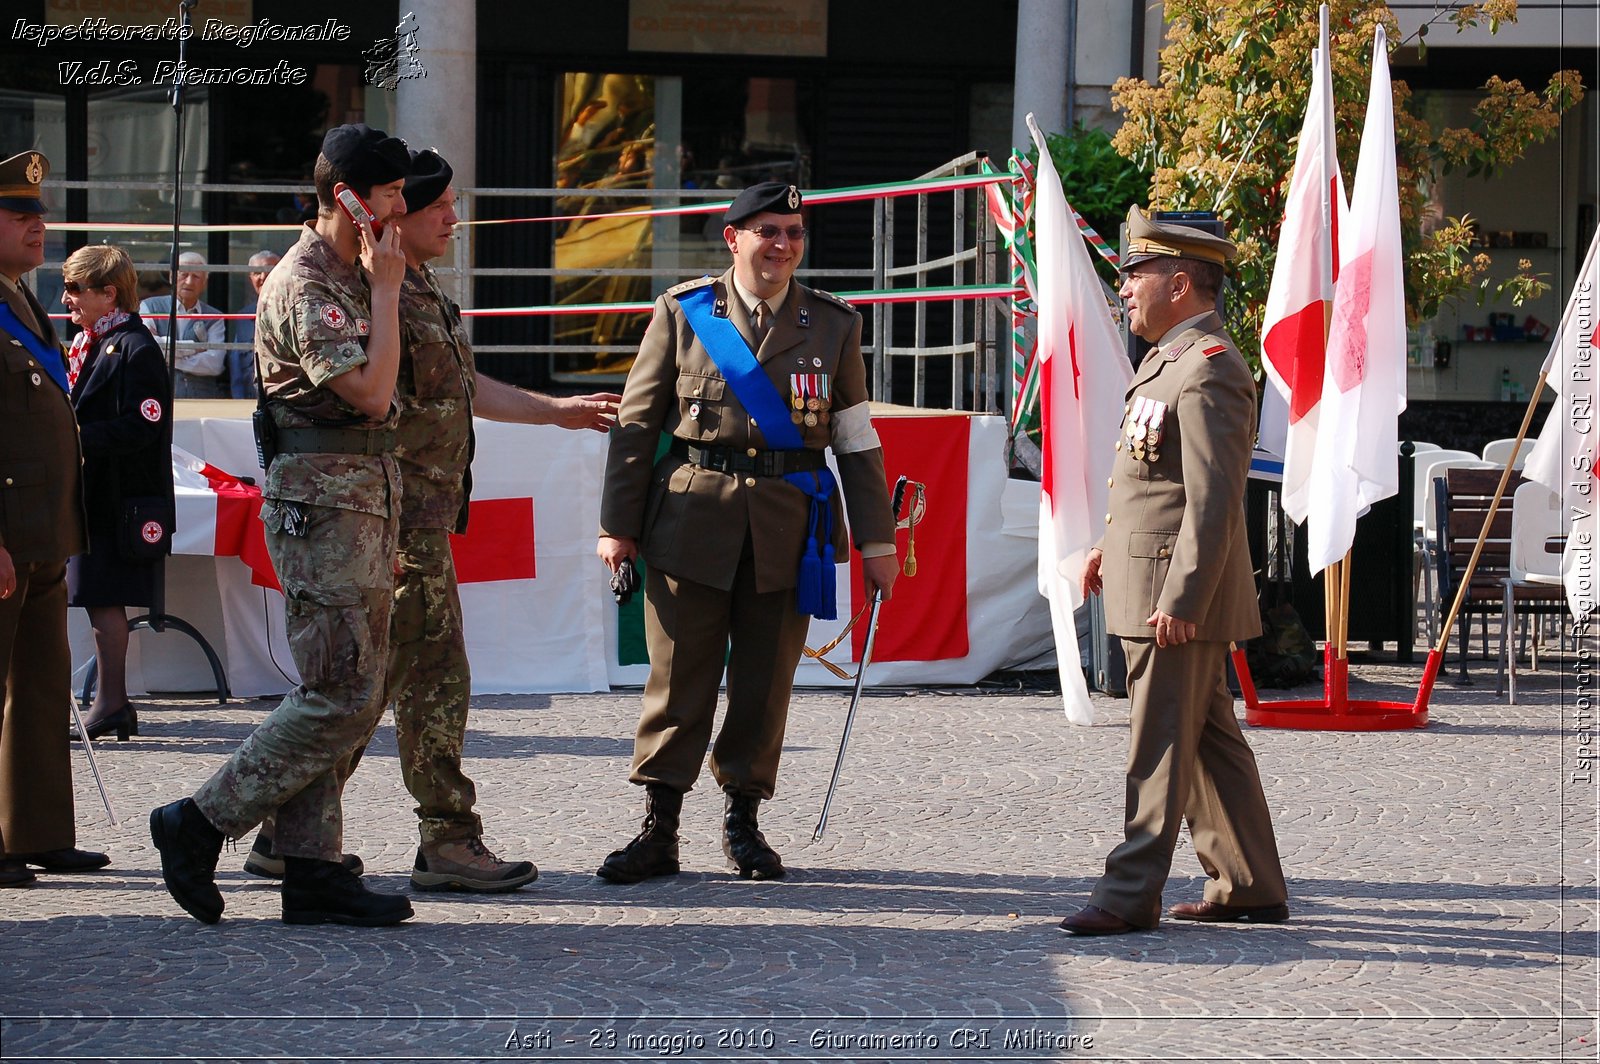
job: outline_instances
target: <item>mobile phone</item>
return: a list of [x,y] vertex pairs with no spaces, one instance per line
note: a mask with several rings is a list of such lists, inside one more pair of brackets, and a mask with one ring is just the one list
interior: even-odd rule
[[347,186],[336,191],[336,201],[353,223],[359,227],[363,220],[370,226],[374,239],[381,238],[383,226],[381,222],[377,221],[370,208],[359,195]]

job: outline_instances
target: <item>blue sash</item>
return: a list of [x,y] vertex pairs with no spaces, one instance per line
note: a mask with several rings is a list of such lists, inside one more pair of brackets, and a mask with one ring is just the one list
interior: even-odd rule
[[[805,446],[800,432],[789,416],[788,406],[730,319],[714,314],[715,286],[706,285],[677,297],[691,327],[735,395],[749,413],[770,447],[780,450],[799,450]],[[837,618],[831,499],[836,486],[832,471],[824,466],[819,471],[788,474],[783,478],[810,498],[806,545],[801,556],[797,587],[797,610],[827,621]]]
[[707,284],[677,298],[691,327],[736,396],[751,415],[770,447],[782,450],[801,449],[804,445],[799,429],[790,419],[787,405],[731,320],[714,314],[715,288]]
[[61,388],[64,393],[70,393],[64,360],[59,349],[38,337],[31,328],[23,324],[8,304],[0,300],[0,327],[17,339],[38,361],[48,374]]

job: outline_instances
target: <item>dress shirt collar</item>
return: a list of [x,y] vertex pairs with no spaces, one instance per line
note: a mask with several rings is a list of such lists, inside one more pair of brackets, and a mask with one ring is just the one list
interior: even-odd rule
[[[754,322],[754,308],[756,303],[763,300],[749,291],[740,284],[735,276],[732,283],[751,321]],[[785,303],[792,286],[792,281],[787,283],[782,291],[775,295],[764,300],[775,316]]]

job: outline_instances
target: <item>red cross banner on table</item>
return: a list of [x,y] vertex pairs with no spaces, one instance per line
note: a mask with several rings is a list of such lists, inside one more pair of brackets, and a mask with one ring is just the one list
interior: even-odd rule
[[[593,555],[594,530],[598,525],[598,468],[603,465],[604,436],[541,426],[508,426],[478,421],[473,497],[466,534],[451,536],[476,691],[513,692],[593,690],[606,686],[600,594],[593,590],[603,569]],[[215,592],[201,585],[201,571],[185,560],[169,574],[168,588],[179,616],[187,609],[199,616],[224,659],[237,694],[280,693],[297,680],[282,634],[282,606],[259,519],[261,489],[244,478],[263,479],[255,463],[248,422],[241,418],[187,417],[182,406],[175,433],[182,445],[173,448],[173,471],[178,514],[175,555],[216,557]]]

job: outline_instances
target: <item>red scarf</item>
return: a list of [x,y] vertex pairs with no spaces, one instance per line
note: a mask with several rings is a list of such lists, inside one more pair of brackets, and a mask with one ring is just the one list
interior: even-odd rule
[[74,387],[90,351],[99,340],[118,326],[129,319],[131,314],[119,308],[114,308],[89,327],[84,328],[74,339],[68,353],[68,377],[69,389]]

